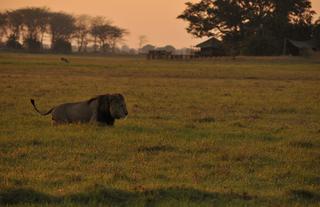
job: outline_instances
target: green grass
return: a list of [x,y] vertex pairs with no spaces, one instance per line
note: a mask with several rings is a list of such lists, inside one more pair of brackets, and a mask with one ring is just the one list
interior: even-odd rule
[[[193,61],[148,61],[142,58],[67,56],[71,64],[63,64],[56,55],[0,54],[0,206],[279,206],[319,206],[320,198],[320,64],[319,60],[290,58],[239,58],[234,61],[228,58],[222,58]],[[82,124],[51,126],[51,116],[43,117],[34,112],[29,100],[34,97],[39,108],[44,110],[61,103],[86,100],[96,95],[107,93],[122,93],[126,98],[129,114],[128,120],[118,120],[113,128]]]

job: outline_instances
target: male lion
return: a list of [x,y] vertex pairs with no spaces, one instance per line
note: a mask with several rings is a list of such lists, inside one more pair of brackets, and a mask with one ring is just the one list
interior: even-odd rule
[[52,119],[54,124],[73,123],[82,123],[89,122],[104,123],[108,125],[114,125],[115,119],[125,118],[128,114],[124,97],[120,94],[107,94],[105,95],[101,95],[82,102],[72,103],[68,103],[62,104],[52,108],[47,112],[40,112],[35,105],[35,101],[31,98],[31,102],[35,110],[42,115],[52,114]]

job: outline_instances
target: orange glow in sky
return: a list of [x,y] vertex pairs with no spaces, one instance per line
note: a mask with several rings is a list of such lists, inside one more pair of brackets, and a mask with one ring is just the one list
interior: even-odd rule
[[[178,48],[189,47],[198,43],[202,40],[193,37],[185,31],[187,23],[176,18],[185,8],[184,3],[191,0],[88,0],[0,0],[0,10],[13,9],[30,6],[35,7],[47,7],[54,11],[64,11],[73,14],[87,14],[93,16],[104,16],[116,25],[129,30],[130,34],[125,39],[125,43],[132,47],[138,48],[138,38],[141,34],[147,36],[148,43],[158,46],[164,46],[170,44]],[[318,13],[320,13],[320,0],[311,0],[314,10]]]

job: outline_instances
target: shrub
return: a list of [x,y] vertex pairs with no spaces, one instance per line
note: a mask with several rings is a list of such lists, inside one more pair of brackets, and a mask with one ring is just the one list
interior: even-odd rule
[[24,40],[24,44],[23,44],[26,49],[30,52],[40,52],[42,48],[42,45],[40,41],[34,38],[27,38]]
[[278,55],[281,54],[281,49],[282,43],[278,40],[272,36],[264,35],[255,35],[250,37],[243,42],[242,53],[245,55],[264,56]]
[[16,50],[21,49],[23,48],[19,41],[18,41],[16,36],[12,35],[11,35],[6,42],[6,47],[10,49],[14,49]]
[[55,41],[52,46],[52,51],[56,52],[57,53],[71,53],[72,51],[72,46],[70,42],[66,40],[62,39],[59,39]]

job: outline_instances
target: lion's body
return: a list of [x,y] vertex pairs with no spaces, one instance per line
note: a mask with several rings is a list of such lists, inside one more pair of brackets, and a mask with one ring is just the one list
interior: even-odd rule
[[37,112],[38,112],[42,115],[47,115],[51,113],[54,124],[73,123],[82,123],[91,122],[104,123],[108,125],[113,125],[116,118],[117,119],[124,118],[128,114],[123,96],[119,94],[112,95],[103,95],[81,102],[72,103],[68,103],[62,104],[52,108],[47,113],[43,113],[38,110],[35,105],[34,100],[31,100],[31,102]]
[[56,122],[63,122],[67,123],[80,122],[84,122],[95,121],[95,112],[96,108],[92,107],[93,102],[92,101],[89,105],[87,102],[80,102],[76,103],[68,103],[60,105],[54,108],[54,109],[51,114],[52,114],[52,120]]

